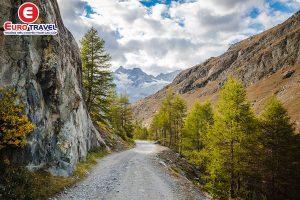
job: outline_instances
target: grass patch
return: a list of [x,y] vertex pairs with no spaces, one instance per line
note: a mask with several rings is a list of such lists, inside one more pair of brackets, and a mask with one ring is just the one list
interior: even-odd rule
[[97,163],[97,159],[103,157],[109,153],[109,152],[102,148],[98,147],[89,152],[85,161],[79,162],[76,169],[71,177],[59,177],[53,176],[49,173],[45,171],[41,170],[36,172],[29,172],[26,168],[22,167],[14,167],[6,163],[0,165],[0,199],[5,199],[9,200],[13,199],[24,200],[32,200],[30,199],[39,200],[47,199],[50,197],[61,191],[65,188],[74,185],[78,181],[83,178],[87,175],[89,170]]
[[82,178],[86,176],[87,174],[96,163],[97,165],[97,160],[105,156],[110,153],[106,150],[102,150],[104,149],[100,147],[94,148],[96,149],[91,150],[87,156],[86,160],[81,162],[77,165],[75,170],[73,174],[73,176],[80,178]]

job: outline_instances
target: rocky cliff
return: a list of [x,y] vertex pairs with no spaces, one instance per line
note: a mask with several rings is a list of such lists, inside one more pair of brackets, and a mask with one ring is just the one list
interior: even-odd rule
[[[66,176],[71,174],[75,166],[78,161],[85,158],[89,149],[101,145],[106,146],[104,141],[93,125],[86,110],[82,95],[81,70],[81,63],[78,45],[75,41],[71,33],[64,27],[56,0],[49,0],[45,1],[33,1],[40,9],[40,16],[37,23],[55,23],[58,27],[59,32],[57,36],[8,36],[0,35],[0,87],[14,87],[20,95],[26,106],[26,112],[31,121],[37,126],[33,133],[29,135],[28,139],[29,143],[25,149],[14,152],[12,156],[14,161],[20,164],[24,164],[33,170],[42,168],[46,168],[53,174]],[[7,21],[11,21],[14,23],[20,23],[17,12],[18,8],[24,1],[20,0],[1,0],[0,13],[0,25]]]
[[148,126],[153,115],[157,110],[168,89],[182,96],[187,102],[190,108],[196,99],[202,101],[209,99],[216,103],[218,96],[218,92],[226,80],[229,74],[232,74],[243,82],[247,88],[249,100],[253,103],[254,108],[257,113],[260,110],[267,97],[275,93],[284,104],[297,127],[300,128],[300,11],[293,15],[293,16],[283,23],[258,35],[249,38],[231,46],[223,55],[209,59],[205,62],[184,71],[179,74],[172,83],[157,93],[142,100],[133,105],[135,118],[141,120]]

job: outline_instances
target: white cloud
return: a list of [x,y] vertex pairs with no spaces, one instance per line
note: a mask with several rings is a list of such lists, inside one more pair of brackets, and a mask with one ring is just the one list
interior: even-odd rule
[[[185,3],[178,3],[174,2],[170,5],[158,4],[150,8],[145,7],[137,0],[103,0],[99,1],[91,0],[58,0],[61,10],[64,22],[74,35],[78,42],[88,28],[92,26],[96,27],[100,35],[106,42],[106,48],[113,58],[112,63],[114,67],[123,66],[131,68],[138,66],[148,73],[156,74],[160,72],[172,71],[178,69],[184,69],[199,63],[212,56],[216,56],[223,52],[233,43],[271,27],[283,21],[289,17],[291,13],[275,10],[265,0],[235,0],[221,1],[217,0],[203,1],[194,1],[186,0]],[[300,0],[278,0],[288,7],[295,9],[300,8]],[[90,5],[94,12],[87,17],[84,6]],[[248,14],[255,8],[259,11],[258,15],[253,18]]]

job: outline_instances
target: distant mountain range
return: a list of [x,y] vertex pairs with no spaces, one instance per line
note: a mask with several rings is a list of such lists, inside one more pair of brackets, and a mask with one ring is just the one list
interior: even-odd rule
[[120,93],[128,93],[130,102],[134,102],[145,97],[153,94],[172,82],[176,76],[180,73],[180,70],[175,71],[170,73],[162,73],[156,76],[150,75],[146,73],[139,68],[127,69],[121,66],[114,73],[114,81],[117,87],[117,91],[120,95]]

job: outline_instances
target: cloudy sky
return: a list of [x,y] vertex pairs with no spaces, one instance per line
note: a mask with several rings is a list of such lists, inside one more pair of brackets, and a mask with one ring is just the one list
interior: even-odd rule
[[94,26],[98,31],[100,35],[106,42],[106,49],[112,56],[112,65],[114,69],[120,66],[128,68],[139,67],[145,71],[154,75],[161,72],[168,72],[180,69],[185,69],[191,67],[204,61],[211,56],[216,56],[222,54],[230,45],[250,36],[258,33],[282,22],[300,9],[300,0],[139,0],[58,0],[64,22],[67,27],[73,34],[78,42],[79,40],[90,27]]

